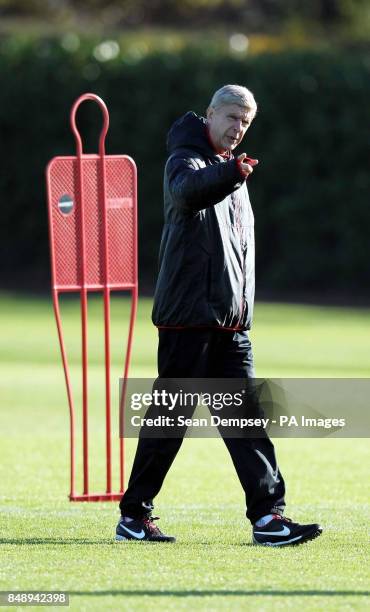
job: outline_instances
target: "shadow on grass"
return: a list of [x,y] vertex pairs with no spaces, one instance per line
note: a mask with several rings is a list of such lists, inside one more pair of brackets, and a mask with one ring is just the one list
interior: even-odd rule
[[85,539],[69,539],[47,538],[17,538],[19,539],[11,538],[0,538],[0,544],[8,544],[20,546],[45,545],[101,545],[108,544],[111,542],[109,540],[103,541],[100,539],[93,540]]
[[116,591],[98,591],[94,592],[82,591],[68,591],[70,596],[126,596],[143,596],[160,597],[164,596],[177,597],[196,597],[219,596],[275,596],[279,597],[296,596],[318,596],[322,597],[341,596],[368,596],[370,591],[349,591],[307,590],[177,590],[118,590]]
[[[146,541],[140,542],[136,541],[120,542],[116,542],[113,537],[110,539],[100,539],[92,540],[80,538],[61,539],[55,538],[0,538],[0,544],[8,544],[20,546],[45,545],[75,545],[79,546],[94,545],[112,545],[123,549],[129,546],[155,546],[159,544],[158,542],[150,542]],[[213,546],[223,544],[222,542],[206,541],[194,542],[177,542],[177,546],[186,547],[193,547],[194,545],[205,546]],[[241,542],[241,543],[236,542],[234,543],[223,543],[227,546],[234,546],[243,547],[247,546],[253,547],[252,543]],[[170,544],[161,542],[160,544],[160,548]]]

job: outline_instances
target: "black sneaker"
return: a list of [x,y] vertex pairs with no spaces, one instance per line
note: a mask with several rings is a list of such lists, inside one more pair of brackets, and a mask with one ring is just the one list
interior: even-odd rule
[[253,531],[253,543],[258,545],[271,546],[296,545],[315,538],[322,534],[322,527],[318,524],[310,524],[302,525],[293,522],[289,519],[278,515],[273,515],[273,518],[264,527],[258,527],[254,524]]
[[121,517],[121,518],[116,528],[116,534],[115,539],[118,541],[134,540],[141,541],[164,542],[175,542],[177,538],[163,534],[160,530],[154,523],[154,521],[160,518],[149,516],[142,519],[134,520],[127,522]]

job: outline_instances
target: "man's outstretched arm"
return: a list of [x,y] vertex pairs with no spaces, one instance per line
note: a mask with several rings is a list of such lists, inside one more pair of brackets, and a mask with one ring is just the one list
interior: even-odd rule
[[167,163],[166,170],[170,192],[178,206],[190,210],[197,211],[215,205],[222,200],[228,195],[240,188],[247,175],[243,172],[237,159],[232,159],[223,163],[219,163],[203,168],[196,168],[196,164],[193,158],[177,157],[172,157]]

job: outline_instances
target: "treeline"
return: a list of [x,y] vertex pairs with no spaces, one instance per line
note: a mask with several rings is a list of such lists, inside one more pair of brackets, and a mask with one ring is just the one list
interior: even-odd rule
[[324,27],[368,28],[368,0],[311,0],[307,2],[300,0],[118,0],[62,0],[45,2],[45,0],[0,0],[0,16],[4,18],[34,18],[42,20],[55,20],[70,26],[73,19],[83,28],[83,24],[98,17],[106,28],[149,25],[184,27],[227,27],[238,25],[238,28],[246,28],[248,32],[270,32],[287,23],[305,23],[311,27],[319,24]]
[[[44,169],[50,157],[74,153],[74,142],[69,127],[69,111],[74,100],[83,92],[92,91],[103,97],[110,111],[110,129],[107,139],[107,152],[127,153],[137,161],[139,179],[140,275],[142,287],[150,289],[156,273],[158,248],[162,224],[162,181],[166,133],[174,120],[190,109],[200,114],[204,112],[213,91],[225,83],[243,83],[253,91],[260,110],[241,148],[261,161],[249,185],[256,221],[257,269],[259,290],[332,292],[356,295],[368,293],[370,278],[368,256],[370,217],[369,197],[368,104],[370,97],[369,60],[356,53],[328,53],[302,52],[262,55],[240,61],[225,55],[200,55],[194,51],[149,54],[141,58],[118,56],[110,61],[101,62],[88,41],[74,53],[67,51],[57,42],[52,40],[16,46],[12,40],[2,45],[0,60],[0,127],[2,154],[0,181],[1,220],[0,231],[2,286],[48,288],[49,264]],[[95,106],[87,104],[78,116],[88,151],[96,151],[101,118]]]

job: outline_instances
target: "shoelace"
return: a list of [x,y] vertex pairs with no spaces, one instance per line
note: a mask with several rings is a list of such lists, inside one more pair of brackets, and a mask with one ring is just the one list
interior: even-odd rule
[[273,515],[275,519],[287,521],[292,523],[293,522],[292,519],[289,518],[285,516],[277,515]]
[[298,523],[294,523],[293,520],[285,516],[275,515],[273,516],[277,519],[283,520],[292,524],[292,526],[296,526],[297,524]]
[[154,517],[150,516],[143,519],[143,522],[145,526],[152,534],[157,535],[162,535],[162,533],[158,527],[153,522],[160,519],[160,517]]

